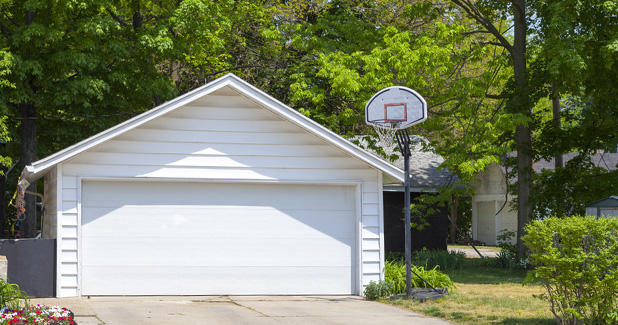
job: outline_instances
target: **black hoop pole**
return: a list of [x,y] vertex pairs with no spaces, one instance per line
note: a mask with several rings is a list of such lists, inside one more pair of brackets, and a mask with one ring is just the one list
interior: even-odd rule
[[411,233],[410,198],[410,142],[410,137],[407,129],[396,131],[396,136],[399,148],[404,157],[404,191],[405,195],[404,200],[404,217],[405,241],[405,253],[406,275],[406,295],[409,299],[411,295]]

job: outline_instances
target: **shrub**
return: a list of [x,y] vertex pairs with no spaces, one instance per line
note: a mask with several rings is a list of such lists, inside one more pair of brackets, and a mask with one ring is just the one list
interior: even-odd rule
[[364,293],[365,297],[369,300],[375,300],[379,298],[389,297],[392,293],[392,284],[388,281],[380,280],[379,282],[371,281],[365,288]]
[[439,265],[440,270],[445,270],[460,269],[467,256],[462,252],[452,252],[444,250],[428,250],[423,247],[423,250],[414,252],[412,255],[412,264],[417,265],[421,265],[428,269],[432,269]]
[[497,256],[495,260],[496,266],[509,269],[510,270],[518,268],[523,269],[530,267],[530,263],[528,259],[517,259],[517,249],[515,244],[512,244],[512,239],[516,236],[516,232],[503,229],[497,237],[498,245],[500,247],[500,251]]
[[552,312],[559,324],[614,324],[618,323],[618,257],[618,219],[584,217],[552,218],[531,222],[527,227],[527,235],[522,238],[530,253],[529,257],[535,269],[528,272],[527,281],[541,280],[547,292],[542,296],[550,301]]
[[[387,261],[385,265],[385,280],[392,283],[392,294],[399,294],[405,292],[406,284],[406,276],[405,263]],[[427,281],[432,286],[438,288],[452,288],[455,286],[448,276],[440,271],[436,265],[433,269],[426,270],[423,266],[416,266],[412,265],[410,269]],[[427,284],[414,274],[411,274],[411,287],[421,287],[426,288]]]
[[5,309],[18,309],[23,306],[27,306],[27,297],[25,293],[19,289],[19,285],[9,283],[3,279],[0,279],[0,308]]

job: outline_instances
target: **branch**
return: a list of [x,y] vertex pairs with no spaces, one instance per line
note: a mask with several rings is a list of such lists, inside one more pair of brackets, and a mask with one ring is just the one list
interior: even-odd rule
[[504,99],[509,98],[509,96],[501,95],[497,95],[486,93],[485,96],[486,98],[495,99]]
[[480,12],[470,0],[450,0],[454,3],[463,9],[466,13],[480,24],[487,29],[488,32],[498,39],[499,43],[504,47],[512,54],[513,47],[508,41],[490,21]]
[[118,22],[121,26],[128,26],[120,17],[112,12],[109,8],[105,8],[106,10],[114,20]]
[[14,20],[13,21],[10,17],[6,12],[5,10],[2,10],[3,15],[16,27],[20,27],[19,24],[17,24]]

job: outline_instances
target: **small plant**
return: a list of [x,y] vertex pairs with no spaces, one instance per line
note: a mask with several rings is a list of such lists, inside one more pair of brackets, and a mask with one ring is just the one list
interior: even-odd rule
[[551,310],[559,324],[614,324],[618,323],[618,250],[618,219],[614,218],[574,217],[564,218],[551,217],[546,219],[533,221],[527,225],[527,235],[522,238],[530,252],[529,257],[535,268],[528,272],[527,282],[538,281],[543,282],[546,292],[542,297],[551,302]]
[[27,295],[22,291],[20,289],[18,285],[9,283],[9,282],[3,279],[0,279],[0,308],[17,309],[24,307],[28,305]]
[[377,282],[371,281],[365,288],[364,293],[365,297],[369,300],[374,300],[390,296],[392,293],[392,283],[388,281],[381,280]]
[[[406,275],[405,264],[396,262],[387,261],[385,267],[385,279],[392,283],[392,294],[399,294],[404,292],[406,287]],[[447,275],[440,271],[436,265],[433,269],[426,269],[421,266],[416,266],[412,265],[411,270],[427,281],[432,286],[436,288],[453,288],[454,284]],[[413,274],[411,276],[411,287],[421,287],[425,288],[428,287],[426,283],[417,276]]]

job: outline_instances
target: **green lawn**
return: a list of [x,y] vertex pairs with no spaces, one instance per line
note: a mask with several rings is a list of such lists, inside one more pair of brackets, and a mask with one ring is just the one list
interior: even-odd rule
[[526,275],[524,270],[509,270],[496,267],[491,265],[492,259],[467,258],[462,268],[445,272],[449,275],[457,287],[449,297],[436,301],[420,302],[406,299],[382,300],[383,302],[420,312],[429,316],[438,317],[455,323],[466,324],[555,324],[555,319],[549,310],[550,306],[547,301],[534,297],[544,293],[542,285],[534,284],[523,286],[522,283]]

